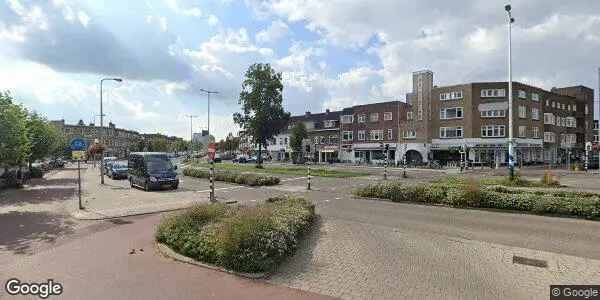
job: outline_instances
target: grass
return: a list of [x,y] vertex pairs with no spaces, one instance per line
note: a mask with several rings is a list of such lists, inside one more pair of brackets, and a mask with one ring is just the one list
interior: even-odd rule
[[478,185],[485,186],[496,186],[519,187],[542,188],[555,188],[562,187],[556,179],[550,180],[531,181],[517,176],[512,181],[507,177],[474,179],[470,179],[463,177],[453,176],[449,176],[433,182],[438,184],[461,185],[465,185],[469,184],[471,180],[475,180]]
[[[303,166],[281,167],[277,166],[263,165],[263,169],[256,168],[254,164],[243,164],[223,163],[214,164],[216,170],[231,170],[247,172],[292,175],[307,176],[307,167]],[[324,177],[344,178],[353,177],[366,176],[370,173],[356,171],[340,170],[326,169],[328,168],[311,167],[311,176]],[[196,163],[194,166],[206,168],[210,168],[210,164],[206,163]]]

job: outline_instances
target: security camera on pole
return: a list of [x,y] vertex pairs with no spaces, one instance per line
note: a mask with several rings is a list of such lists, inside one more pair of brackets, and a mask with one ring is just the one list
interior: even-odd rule
[[511,32],[512,28],[512,24],[516,20],[512,17],[511,10],[511,4],[506,4],[505,8],[508,18],[508,97],[509,95],[508,102],[509,129],[508,146],[508,155],[509,179],[512,180],[514,179],[514,170],[515,160],[514,156],[513,133],[513,103],[512,80],[512,41]]

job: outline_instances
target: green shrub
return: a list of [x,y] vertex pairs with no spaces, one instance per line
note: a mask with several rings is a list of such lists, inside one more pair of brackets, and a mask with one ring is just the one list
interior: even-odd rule
[[[246,185],[253,186],[274,185],[279,184],[280,180],[278,177],[264,175],[251,173],[245,173],[229,171],[215,171],[214,180]],[[209,178],[209,171],[206,169],[194,167],[187,167],[183,169],[183,174],[187,176],[201,178]]]
[[262,272],[271,270],[285,257],[292,254],[297,246],[299,236],[309,228],[315,215],[313,204],[301,198],[285,197],[269,198],[265,203],[252,207],[237,207],[214,204],[199,205],[182,214],[163,219],[157,230],[156,237],[157,241],[167,245],[177,252],[203,262],[214,264],[239,272]]
[[429,203],[438,203],[458,207],[477,207],[524,211],[542,214],[548,214],[569,215],[593,219],[600,218],[600,194],[581,192],[534,190],[520,189],[503,186],[494,186],[480,187],[476,181],[455,180],[451,179],[430,184],[406,185],[399,182],[387,182],[370,185],[353,191],[356,196],[387,199],[394,201],[407,201]]
[[30,170],[30,174],[31,178],[42,178],[43,176],[43,170],[38,167],[31,167]]

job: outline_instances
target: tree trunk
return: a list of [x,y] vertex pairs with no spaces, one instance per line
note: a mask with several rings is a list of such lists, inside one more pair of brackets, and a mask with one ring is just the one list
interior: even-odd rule
[[257,158],[257,168],[261,168],[262,166],[262,144],[263,143],[259,142],[259,152]]

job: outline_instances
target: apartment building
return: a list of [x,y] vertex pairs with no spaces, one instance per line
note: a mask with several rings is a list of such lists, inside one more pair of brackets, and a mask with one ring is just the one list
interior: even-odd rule
[[[390,159],[397,163],[405,159],[408,163],[415,164],[437,161],[443,164],[460,161],[461,155],[476,165],[498,166],[507,162],[508,158],[509,116],[508,109],[508,82],[476,82],[445,86],[434,86],[434,72],[425,70],[412,73],[412,92],[406,95],[406,102],[396,101],[358,105],[344,108],[340,111],[315,114],[308,112],[304,115],[292,117],[287,131],[277,136],[270,151],[289,152],[289,130],[296,122],[304,122],[309,132],[309,137],[305,143],[307,157],[319,161],[339,160],[345,162],[357,162],[372,163],[384,160],[384,147],[388,144]],[[518,82],[513,82],[513,143],[518,164],[541,163],[562,163],[570,157],[572,161],[584,158],[585,143],[594,140],[594,93],[592,89],[582,86],[555,88],[548,90]],[[276,157],[286,158],[286,153]]]

